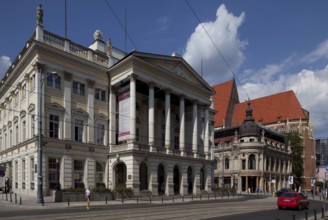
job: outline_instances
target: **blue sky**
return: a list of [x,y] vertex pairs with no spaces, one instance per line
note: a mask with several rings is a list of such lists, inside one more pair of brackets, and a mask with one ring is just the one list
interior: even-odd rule
[[[211,86],[233,78],[231,71],[235,73],[241,101],[246,100],[248,95],[251,99],[293,89],[304,108],[310,111],[311,120],[315,128],[315,137],[327,137],[328,111],[328,30],[326,21],[328,21],[328,1],[324,0],[311,1],[299,0],[236,0],[223,1],[215,0],[187,0],[198,18],[195,16],[185,0],[119,0],[67,0],[67,22],[68,26],[67,37],[74,42],[87,46],[93,41],[92,35],[97,28],[104,33],[104,40],[110,37],[114,46],[122,50],[129,52],[134,49],[145,52],[169,55],[173,52],[180,53],[200,74],[202,62],[202,75]],[[42,3],[44,11],[44,25],[46,30],[64,36],[64,0],[1,0],[0,5],[0,74],[1,76],[20,51],[35,29],[37,5]],[[127,24],[127,30],[132,40],[125,41],[124,31],[116,17],[117,15],[123,25]],[[230,68],[229,69],[216,48],[216,46],[223,55]]]

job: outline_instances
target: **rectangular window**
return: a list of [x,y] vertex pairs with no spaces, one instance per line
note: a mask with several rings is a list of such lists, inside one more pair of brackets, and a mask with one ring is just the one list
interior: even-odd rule
[[21,172],[22,178],[22,188],[25,189],[26,174],[25,176],[26,172],[26,168],[25,159],[23,159],[22,162],[22,174]]
[[25,83],[22,87],[22,100],[26,98],[26,85]]
[[104,179],[105,163],[97,162],[96,163],[96,183],[97,187],[105,187]]
[[33,75],[30,79],[30,93],[35,90],[35,75]]
[[34,163],[34,158],[30,158],[30,189],[33,190],[34,190],[34,180],[35,176]]
[[59,89],[61,88],[61,77],[54,73],[48,73],[47,78],[47,86]]
[[50,115],[49,118],[49,137],[52,138],[59,138],[59,116],[57,115]]
[[49,189],[56,189],[59,179],[59,159],[57,158],[49,158],[48,161],[48,175]]
[[73,173],[74,181],[74,187],[77,188],[86,188],[84,187],[83,178],[83,172],[84,164],[83,160],[74,160],[74,175]]
[[242,160],[242,170],[245,170],[246,168],[246,160]]
[[33,137],[35,134],[35,117],[33,114],[31,117],[31,136]]
[[85,85],[79,82],[75,81],[73,81],[73,93],[75,94],[84,96]]
[[12,100],[9,100],[8,103],[8,115],[12,110]]
[[19,144],[19,129],[18,125],[16,125],[15,130],[16,136],[15,134],[16,138],[15,142],[16,141],[15,145],[16,143],[16,145]]
[[14,174],[15,178],[15,187],[17,190],[18,186],[18,162],[16,159],[15,164],[15,176]]
[[105,91],[101,89],[96,88],[95,91],[95,98],[96,100],[105,101],[106,99],[106,91]]
[[83,140],[83,129],[84,125],[83,124],[83,120],[77,119],[75,119],[75,130],[74,128],[75,134],[75,141],[77,141],[82,142]]
[[15,92],[14,99],[14,106],[17,107],[18,105],[19,96],[18,91],[16,94]]
[[97,124],[97,144],[105,145],[104,144],[105,128],[105,125],[101,124]]
[[22,141],[25,141],[26,139],[26,121],[23,121],[22,124]]

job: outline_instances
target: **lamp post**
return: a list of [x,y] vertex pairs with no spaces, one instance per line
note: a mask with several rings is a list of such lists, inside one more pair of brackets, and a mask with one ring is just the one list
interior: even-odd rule
[[224,164],[225,166],[224,162],[225,164],[224,157],[223,145],[220,141],[220,144],[222,152],[222,174],[221,179],[222,183],[221,181],[221,186],[223,189],[224,185]]
[[[42,93],[43,89],[43,85],[45,78],[42,77],[42,70],[45,69],[45,65],[37,62],[36,64],[39,74],[38,98],[39,99],[38,112],[39,123],[38,124],[38,145],[37,172],[38,183],[37,194],[37,203],[42,204],[44,203],[43,190],[43,185],[42,164],[42,98],[43,94]],[[57,78],[58,76],[56,72],[55,72],[51,72],[53,73],[48,73],[50,74],[54,74]],[[48,76],[48,74],[47,73],[47,78]]]

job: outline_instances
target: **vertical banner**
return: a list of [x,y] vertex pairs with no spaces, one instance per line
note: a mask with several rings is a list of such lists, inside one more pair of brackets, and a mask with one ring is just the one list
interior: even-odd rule
[[129,124],[130,126],[130,95],[129,86],[127,91],[126,87],[123,89],[126,91],[120,93],[118,97],[118,113],[119,111],[118,120],[119,124],[118,125],[118,141],[123,141],[127,139],[129,137],[130,131]]

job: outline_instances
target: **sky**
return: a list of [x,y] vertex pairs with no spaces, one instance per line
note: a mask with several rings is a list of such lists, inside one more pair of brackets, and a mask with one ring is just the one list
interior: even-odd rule
[[[97,30],[104,32],[104,42],[109,38],[115,47],[126,52],[137,51],[166,55],[171,55],[174,51],[182,56],[211,86],[235,78],[238,87],[240,102],[290,90],[294,91],[304,109],[309,111],[316,138],[328,137],[328,30],[327,26],[328,16],[328,1],[324,0],[311,1],[307,0],[231,0],[227,1],[215,0],[109,0],[66,0],[67,16],[67,38],[81,45],[88,46],[93,42],[93,33]],[[65,36],[65,0],[0,0],[0,78],[5,73],[8,67],[18,54],[35,30],[37,5],[42,4],[44,15],[43,20],[45,29],[61,36]]]

